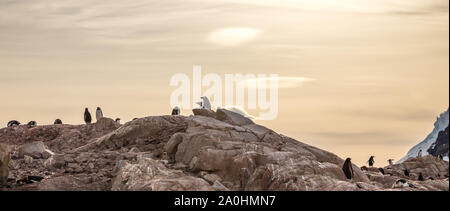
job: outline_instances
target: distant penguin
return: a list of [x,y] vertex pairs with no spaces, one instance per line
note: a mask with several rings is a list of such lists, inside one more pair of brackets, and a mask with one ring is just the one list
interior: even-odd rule
[[175,106],[172,110],[172,114],[170,115],[180,115],[180,108],[177,106]]
[[63,124],[62,121],[63,120],[57,119],[54,121],[54,124]]
[[362,166],[361,169],[363,171],[368,171],[368,168],[366,166]]
[[21,123],[16,120],[12,120],[7,123],[7,127],[11,127],[20,125]]
[[378,168],[379,172],[383,175],[385,175],[385,172],[383,168]]
[[389,166],[390,165],[395,165],[393,163],[393,159],[388,159]]
[[408,177],[410,176],[409,172],[406,168],[404,171],[404,175]]
[[424,181],[424,179],[422,174],[420,171],[418,178],[419,181]]
[[28,121],[27,127],[30,128],[37,126],[37,125],[36,121],[30,121],[29,123]]
[[371,156],[368,161],[369,166],[372,167],[373,166],[375,161],[374,162],[374,157],[376,156]]
[[90,124],[92,120],[92,118],[90,112],[89,113],[88,108],[85,108],[84,116],[84,120],[86,124]]
[[197,102],[198,106],[199,104],[202,109],[206,109],[211,110],[211,104],[209,100],[206,96],[205,96],[201,97],[202,102],[201,100],[201,102]]
[[347,158],[344,163],[342,169],[347,179],[352,179],[354,174],[351,161],[351,158]]
[[443,160],[443,158],[442,154],[439,154],[438,157],[440,160]]
[[421,158],[422,156],[422,149],[420,149],[418,153],[417,158]]
[[120,125],[120,121],[121,119],[120,118],[116,118],[115,121],[116,123]]
[[102,117],[103,119],[103,114],[101,108],[99,107],[97,107],[96,112],[96,119],[97,121],[101,119]]

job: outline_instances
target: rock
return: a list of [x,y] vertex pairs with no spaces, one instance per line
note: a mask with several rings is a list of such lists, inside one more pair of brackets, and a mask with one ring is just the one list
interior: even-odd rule
[[8,178],[9,172],[10,153],[10,149],[8,145],[1,143],[0,144],[0,185],[6,184]]
[[41,141],[36,141],[38,142],[33,142],[25,144],[19,148],[19,157],[22,158],[26,155],[30,156],[37,159],[43,158],[43,153],[46,152],[46,148],[45,144]]
[[213,111],[208,109],[194,109],[192,110],[194,114],[194,115],[199,116],[203,116],[207,117],[216,118],[216,112]]
[[[154,116],[137,119],[126,123],[120,127],[114,127],[109,119],[103,119],[96,123],[88,125],[61,125],[39,126],[29,129],[21,126],[0,129],[0,142],[9,144],[13,153],[18,154],[10,162],[10,178],[23,178],[30,175],[46,178],[40,182],[31,184],[8,184],[7,190],[174,190],[271,191],[325,191],[422,190],[448,190],[448,162],[425,156],[420,159],[411,159],[401,165],[393,165],[383,168],[385,175],[380,174],[378,168],[367,168],[363,172],[358,166],[353,165],[354,177],[350,180],[345,177],[342,167],[344,160],[334,154],[306,144],[283,135],[227,111],[217,111],[220,115],[208,116],[198,115],[192,116]],[[38,151],[39,158],[34,158],[33,165],[26,164],[19,154],[25,157],[23,150],[17,150],[35,142],[45,143],[44,150]],[[398,187],[392,185],[401,178],[409,185]],[[426,181],[417,181],[417,176],[422,171]],[[403,171],[407,167],[410,171],[410,177],[403,176]],[[426,179],[433,176],[434,180]]]
[[241,115],[241,114],[231,111],[224,109],[217,109],[216,115],[216,119],[217,119],[221,121],[226,122],[233,125],[240,125],[238,126],[249,125],[254,124],[254,122],[248,118]]
[[163,164],[150,158],[139,157],[138,159],[138,163],[134,164],[127,163],[120,169],[118,174],[114,180],[111,190],[119,190],[123,191],[127,190],[152,191],[184,191],[188,190],[193,191],[205,191],[214,190],[207,182],[202,179],[189,176],[178,170],[171,170],[166,168]]
[[98,131],[111,130],[115,130],[115,129],[119,128],[119,126],[114,120],[110,118],[102,117],[95,123],[94,124],[96,130]]
[[24,160],[26,164],[32,164],[33,162],[33,158],[27,155],[24,155]]

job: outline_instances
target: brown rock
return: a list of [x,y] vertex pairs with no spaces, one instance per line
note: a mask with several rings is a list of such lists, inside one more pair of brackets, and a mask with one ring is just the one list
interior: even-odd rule
[[5,184],[7,181],[9,173],[10,152],[10,149],[8,145],[1,143],[0,144],[0,185]]

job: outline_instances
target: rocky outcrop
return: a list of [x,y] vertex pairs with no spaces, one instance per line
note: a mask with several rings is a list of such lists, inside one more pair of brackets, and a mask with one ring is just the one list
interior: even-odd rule
[[[344,160],[331,153],[306,144],[277,133],[236,113],[220,109],[212,115],[201,115],[203,111],[198,112],[193,116],[154,116],[137,119],[119,126],[109,119],[103,118],[94,124],[73,126],[66,125],[39,126],[29,129],[24,129],[19,127],[0,129],[0,142],[11,144],[12,152],[10,182],[2,189],[9,190],[157,190],[301,190],[309,191],[320,190],[394,190],[393,184],[399,179],[403,167],[408,167],[412,174],[421,171],[426,177],[448,170],[448,162],[435,160],[411,160],[399,166],[395,165],[383,168],[387,174],[383,175],[378,171],[363,171],[353,164],[354,176],[351,180],[346,178],[342,169]],[[395,190],[448,190],[448,179],[443,175],[433,180],[417,181],[412,177],[407,179],[409,186]],[[29,145],[39,149],[24,153]],[[49,150],[53,153],[43,157],[43,149]],[[43,179],[38,181],[29,179],[30,177]],[[22,130],[23,136],[18,135]]]
[[448,127],[444,130],[439,132],[438,136],[435,143],[427,150],[428,153],[432,155],[437,157],[438,156],[448,157],[449,155],[449,127],[447,126]]
[[6,183],[8,178],[9,172],[10,153],[10,150],[8,145],[1,143],[0,144],[0,185]]

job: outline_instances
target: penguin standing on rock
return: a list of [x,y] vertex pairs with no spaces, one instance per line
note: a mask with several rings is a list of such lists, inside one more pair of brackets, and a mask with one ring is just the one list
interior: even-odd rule
[[60,119],[56,119],[54,122],[54,124],[63,124],[61,120]]
[[374,162],[374,157],[376,156],[371,156],[368,161],[369,166],[372,167],[373,167],[375,160]]
[[406,168],[404,171],[404,175],[408,177],[410,176],[409,172]]
[[116,123],[120,125],[120,121],[121,119],[120,118],[116,118],[115,121]]
[[177,106],[175,106],[172,111],[172,115],[180,115],[180,108]]
[[393,165],[393,159],[389,159],[388,161],[389,165]]
[[29,123],[28,121],[27,127],[30,128],[38,126],[37,125],[36,121],[30,121]]
[[419,181],[424,181],[424,179],[422,174],[420,171],[418,178]]
[[422,156],[422,149],[420,149],[418,153],[417,158],[421,158]]
[[84,120],[86,124],[90,124],[92,120],[92,118],[90,112],[89,113],[88,108],[85,108],[84,116]]
[[11,127],[20,125],[21,123],[16,120],[12,120],[7,123],[7,127]]
[[96,119],[97,121],[101,119],[102,117],[103,119],[103,114],[101,108],[99,107],[97,107],[96,112]]
[[352,167],[351,158],[347,158],[345,161],[343,166],[342,169],[347,179],[352,179],[354,175],[354,172]]

